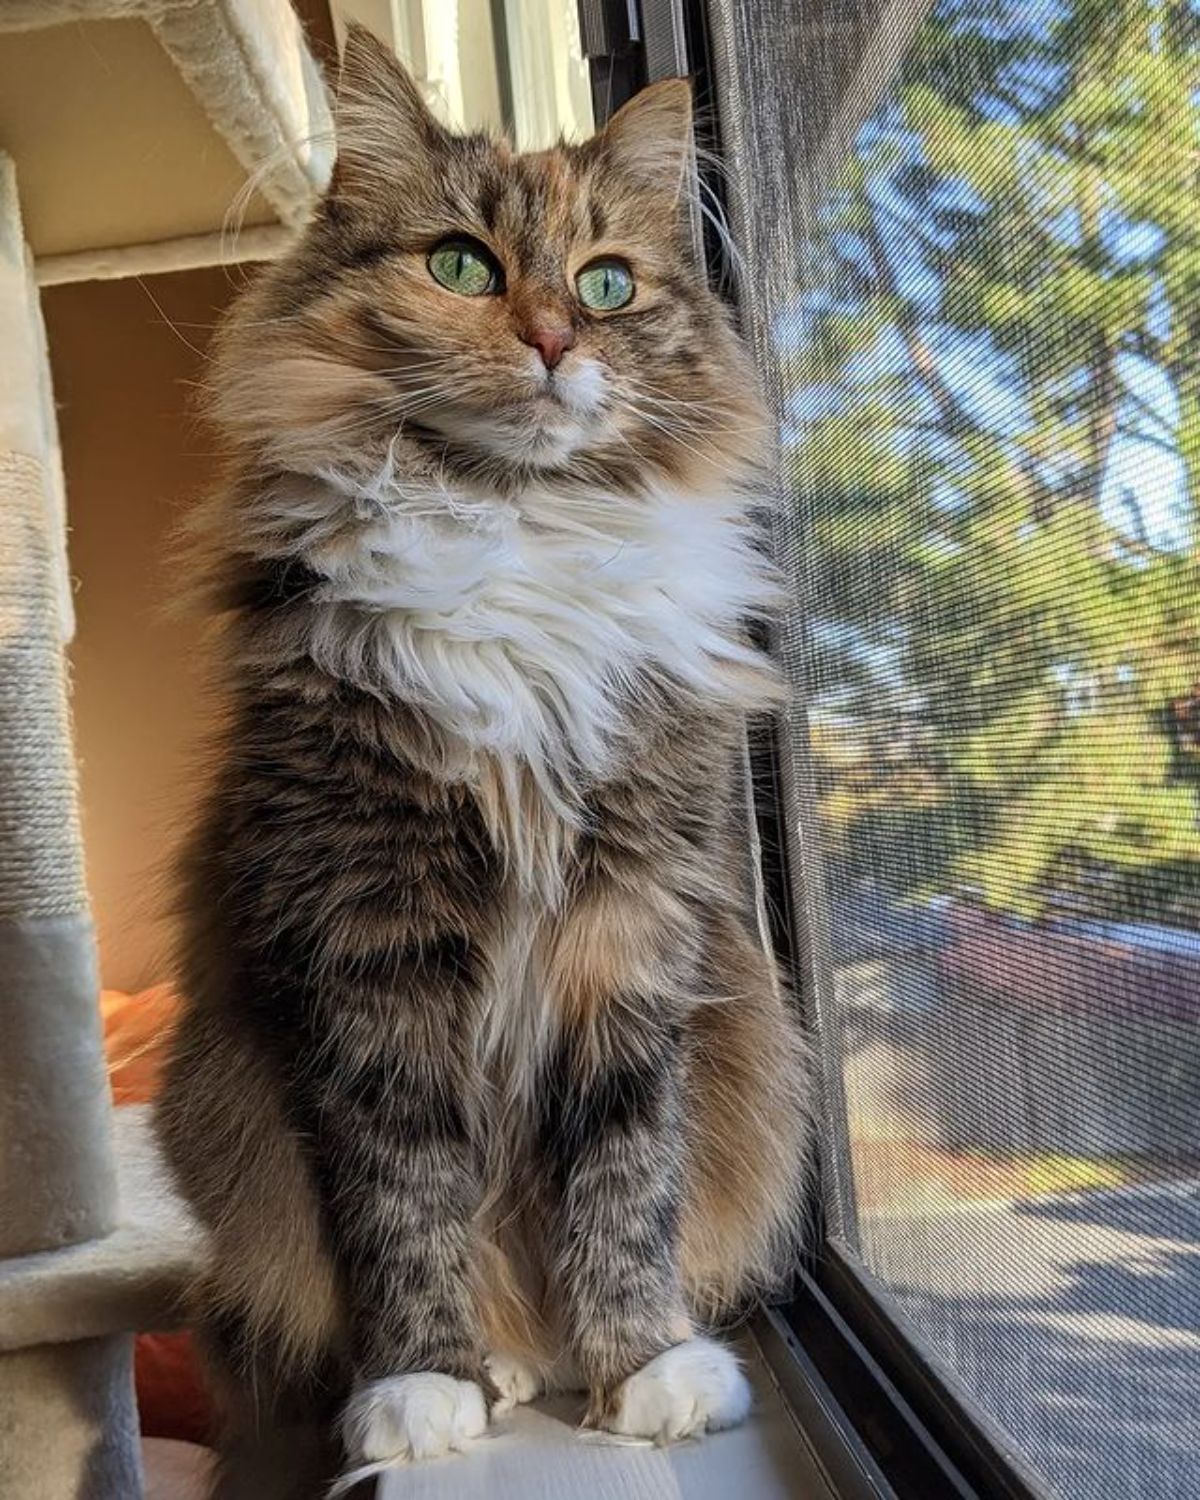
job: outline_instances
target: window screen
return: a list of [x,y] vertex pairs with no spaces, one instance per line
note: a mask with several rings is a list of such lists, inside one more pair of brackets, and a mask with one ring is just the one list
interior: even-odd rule
[[815,1020],[825,1088],[825,1189],[830,1238],[870,1276],[908,1330],[1056,1495],[1075,1500],[1200,1496],[1200,226],[1200,5],[1194,0],[947,0],[867,5],[770,2],[716,6],[717,69],[744,267],[744,304],[783,430],[775,544],[793,594],[779,646],[796,698],[783,736],[787,823],[806,958],[799,978]]

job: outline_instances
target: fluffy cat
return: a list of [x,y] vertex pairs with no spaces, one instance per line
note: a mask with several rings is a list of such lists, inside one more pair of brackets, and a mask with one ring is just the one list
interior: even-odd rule
[[587,1390],[589,1423],[665,1441],[741,1419],[749,1393],[733,1356],[702,1330],[777,1278],[793,1243],[809,1100],[802,1048],[775,974],[744,907],[733,782],[744,715],[776,699],[772,668],[749,644],[745,622],[770,610],[775,587],[749,516],[769,429],[748,361],[690,248],[684,203],[691,95],[678,79],[646,89],[589,142],[519,157],[504,144],[442,129],[396,61],[359,30],[349,37],[338,100],[338,159],[330,189],[296,250],[262,272],[220,336],[212,387],[230,461],[227,481],[204,521],[225,707],[216,771],[185,861],[180,981],[186,1000],[158,1118],[176,1178],[211,1232],[213,1255],[191,1311],[227,1414],[219,1496],[316,1494],[338,1467],[417,1458],[464,1446],[495,1413],[553,1383]]

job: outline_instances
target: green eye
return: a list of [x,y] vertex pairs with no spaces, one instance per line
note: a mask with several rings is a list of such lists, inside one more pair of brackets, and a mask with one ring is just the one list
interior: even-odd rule
[[632,273],[627,265],[617,260],[603,260],[595,262],[581,270],[576,277],[576,285],[579,297],[584,306],[594,310],[615,310],[627,305],[633,298],[635,285]]
[[433,279],[449,290],[467,296],[479,296],[495,290],[499,280],[497,264],[481,245],[468,240],[454,239],[442,242],[430,253],[427,264]]

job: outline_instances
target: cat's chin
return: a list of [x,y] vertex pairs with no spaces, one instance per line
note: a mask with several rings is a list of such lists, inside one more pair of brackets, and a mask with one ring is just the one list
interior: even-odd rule
[[579,423],[571,423],[567,429],[536,430],[527,434],[516,434],[491,448],[496,457],[527,467],[547,469],[559,468],[570,461],[585,445],[587,435]]
[[447,438],[472,449],[483,457],[516,467],[549,469],[560,468],[593,439],[589,426],[560,407],[551,407],[523,423],[502,423],[484,416],[474,419],[465,416],[436,424]]

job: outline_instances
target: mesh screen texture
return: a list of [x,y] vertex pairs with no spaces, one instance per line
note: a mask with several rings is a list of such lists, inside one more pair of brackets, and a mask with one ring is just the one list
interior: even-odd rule
[[746,255],[743,304],[780,419],[782,480],[774,539],[793,594],[779,644],[795,693],[784,766],[812,1011],[824,1076],[830,1232],[873,1279],[906,1325],[1055,1495],[1077,1500],[1200,1497],[1200,4],[1195,0],[968,0],[840,6],[746,1],[715,6],[714,30],[738,236]]

